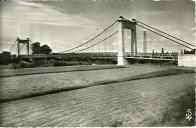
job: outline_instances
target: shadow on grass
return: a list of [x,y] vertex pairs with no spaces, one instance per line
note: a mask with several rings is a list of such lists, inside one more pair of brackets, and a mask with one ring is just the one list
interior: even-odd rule
[[34,71],[26,73],[21,72],[17,73],[16,72],[15,74],[13,70],[13,74],[8,74],[4,73],[0,74],[0,78],[7,77],[22,76],[29,75],[44,74],[55,73],[70,72],[86,71],[99,70],[111,69],[126,68],[123,66],[93,66],[89,68],[83,68],[85,69],[81,68],[71,69],[59,71],[60,70],[54,71],[56,70],[50,71],[51,70],[46,71],[38,70],[39,71]]
[[[194,88],[192,88],[192,91],[186,92],[185,95],[181,96],[177,99],[172,102],[171,104],[172,104],[170,108],[167,108],[166,112],[164,113],[161,121],[159,125],[164,126],[194,126],[195,124],[195,95]],[[186,120],[186,114],[188,114],[187,110],[190,109],[191,109],[191,117],[190,122],[187,118]]]
[[112,121],[107,124],[107,126],[112,127],[122,127],[123,125],[123,121],[121,120],[116,120],[116,119]]
[[50,90],[42,91],[29,94],[19,96],[10,98],[5,98],[1,97],[0,99],[0,103],[10,102],[11,101],[23,99],[27,98],[31,98],[33,97],[45,95],[57,93],[79,89],[90,87],[101,85],[105,85],[109,84],[122,82],[134,80],[137,80],[150,78],[159,77],[173,75],[189,73],[193,73],[195,72],[194,70],[190,70],[174,69],[169,69],[167,70],[157,71],[155,72],[147,73],[139,75],[131,76],[132,77],[127,77],[115,80],[107,80],[95,82],[91,84],[78,86],[67,87],[61,88]]

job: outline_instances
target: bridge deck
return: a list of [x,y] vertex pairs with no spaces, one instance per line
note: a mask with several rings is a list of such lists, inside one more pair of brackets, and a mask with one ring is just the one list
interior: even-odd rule
[[[60,58],[91,58],[89,57],[96,58],[117,58],[117,52],[90,52],[88,53],[70,53],[58,54],[54,54],[44,55],[42,54],[30,55],[29,58],[33,59],[40,58],[45,58],[43,57],[50,58],[57,58],[55,57]],[[133,55],[129,52],[128,52],[125,54],[126,58],[142,59],[146,59],[151,60],[149,59],[156,60],[166,60],[171,61],[169,60],[177,61],[178,55],[177,53],[138,53],[134,55]],[[22,58],[27,58],[29,57],[26,55],[21,55]]]

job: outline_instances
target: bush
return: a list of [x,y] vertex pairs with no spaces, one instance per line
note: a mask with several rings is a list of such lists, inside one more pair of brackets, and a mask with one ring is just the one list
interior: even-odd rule
[[67,63],[63,61],[54,61],[53,64],[53,66],[67,66]]
[[31,63],[19,62],[20,63],[15,64],[17,63],[12,63],[8,64],[8,69],[14,69],[27,68],[32,68],[36,67],[35,63]]
[[67,66],[80,65],[84,65],[101,64],[115,64],[117,63],[115,59],[97,58],[80,58],[76,59],[72,58],[67,60],[56,58],[55,59],[47,60],[46,61],[42,60],[35,60],[32,62],[22,61],[18,63],[13,63],[8,66],[8,68],[13,69],[27,68],[42,67],[60,66]]
[[24,67],[25,68],[33,68],[37,66],[33,63],[27,63],[29,64],[25,64]]
[[21,62],[17,64],[16,67],[17,69],[24,68],[26,64],[22,62]]
[[93,63],[86,61],[78,61],[74,60],[76,61],[72,60],[74,61],[53,61],[53,66],[67,66],[80,65],[90,65]]
[[8,64],[8,69],[16,69],[16,64],[15,63],[12,63]]
[[161,60],[144,60],[140,59],[142,60],[138,59],[127,59],[128,63],[131,64],[136,64],[134,63],[138,64],[136,63],[143,64],[152,64],[165,65],[177,65],[177,61],[173,61]]
[[98,60],[93,63],[95,64],[116,64],[114,62],[106,60]]

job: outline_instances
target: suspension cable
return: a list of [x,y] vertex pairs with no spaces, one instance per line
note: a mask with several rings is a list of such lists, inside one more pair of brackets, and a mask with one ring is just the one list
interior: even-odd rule
[[119,32],[117,31],[115,32],[102,40],[98,42],[97,43],[87,47],[73,52],[74,53],[82,51],[97,45],[111,37],[117,33]]
[[16,43],[16,39],[15,41],[12,45],[9,51],[10,52]]
[[93,40],[97,37],[103,33],[117,22],[117,20],[115,20],[111,25],[106,28],[100,33],[95,36],[89,40],[73,48],[69,49],[65,51],[62,52],[65,52],[71,51],[86,44]]
[[136,19],[137,23],[138,23],[142,24],[148,27],[160,32],[164,34],[174,38],[185,43],[190,45],[194,47],[196,46],[192,44],[183,40],[173,36],[160,30],[150,26],[137,20]]
[[170,40],[171,41],[172,41],[183,46],[188,48],[192,50],[194,50],[194,49],[187,46],[176,41],[165,36],[161,34],[150,29],[141,25],[137,24],[137,25],[150,31],[163,37]]
[[21,51],[23,49],[24,45],[23,43],[22,48],[21,46],[19,50]]

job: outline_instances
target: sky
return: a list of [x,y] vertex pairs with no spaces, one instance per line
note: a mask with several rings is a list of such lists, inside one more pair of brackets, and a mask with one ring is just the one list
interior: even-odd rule
[[[22,39],[30,38],[33,43],[37,41],[43,44],[48,44],[53,50],[53,52],[59,52],[64,51],[78,45],[94,36],[117,19],[121,15],[128,19],[134,18],[182,39],[191,43],[194,44],[195,18],[194,10],[195,6],[191,0],[120,0],[51,0],[9,0],[6,2],[0,2],[0,51],[9,51],[17,36]],[[181,47],[149,32],[147,32],[148,53],[155,49],[160,51],[163,46],[167,50],[180,50]],[[142,50],[143,35],[142,33],[143,29],[138,28],[137,38],[138,44],[138,51]],[[126,36],[125,44],[130,44],[130,34],[125,34]],[[16,52],[16,48],[13,48],[11,52]]]

